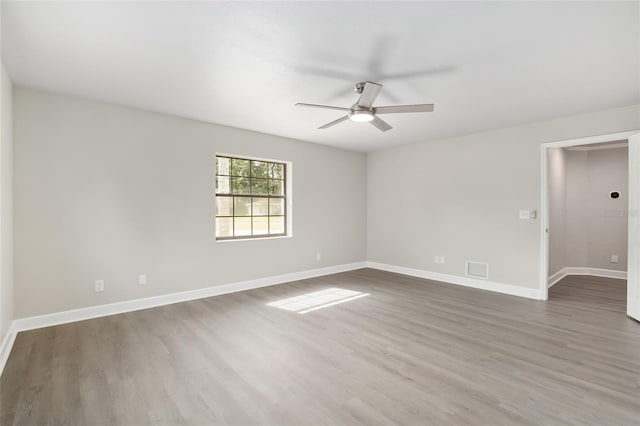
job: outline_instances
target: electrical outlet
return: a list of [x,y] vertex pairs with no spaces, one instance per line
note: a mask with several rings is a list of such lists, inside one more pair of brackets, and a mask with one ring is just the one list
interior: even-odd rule
[[146,274],[140,274],[138,278],[138,284],[141,285],[146,285],[147,281],[146,276]]
[[316,254],[316,260],[319,261],[321,260],[321,253],[319,252],[317,253]]
[[104,280],[95,280],[95,292],[104,292]]
[[440,256],[440,263],[443,264],[445,263],[445,256]]
[[618,255],[611,255],[611,257],[610,262],[613,263],[618,263]]
[[526,220],[530,219],[530,211],[528,210],[520,210],[519,213],[519,219],[523,219]]

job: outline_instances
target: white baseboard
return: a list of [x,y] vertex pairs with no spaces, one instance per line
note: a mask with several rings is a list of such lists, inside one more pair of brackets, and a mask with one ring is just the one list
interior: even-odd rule
[[366,261],[333,266],[250,280],[194,290],[125,301],[71,310],[36,316],[14,319],[0,347],[0,375],[1,375],[14,343],[18,332],[41,328],[133,311],[215,296],[306,279],[359,269],[366,268]]
[[59,312],[37,316],[15,319],[13,325],[16,332],[40,328],[67,323],[128,312],[214,296],[242,291],[279,284],[359,269],[366,267],[366,262],[353,263],[285,274],[210,287],[194,290],[125,301]]
[[14,334],[18,332],[106,316],[187,301],[242,291],[300,280],[359,269],[367,267],[392,272],[454,284],[523,297],[538,299],[539,295],[538,289],[533,289],[467,277],[451,275],[373,262],[357,262],[352,263],[256,279],[193,290],[119,302],[17,319],[13,321],[12,327]]
[[564,268],[559,271],[555,273],[548,277],[547,282],[548,289],[554,285],[568,275],[565,271],[568,268]]
[[3,371],[7,361],[16,338],[17,332],[15,329],[15,324],[12,322],[8,329],[8,330],[0,345],[0,376]]
[[0,347],[0,374],[1,374],[18,332],[128,312],[214,296],[237,292],[311,278],[359,269],[367,267],[431,280],[533,299],[541,299],[540,290],[467,277],[439,273],[374,262],[363,261],[354,263],[334,266],[286,274],[227,284],[200,289],[119,302],[53,313],[44,315],[15,319],[12,324]]
[[495,282],[463,276],[452,275],[392,265],[374,262],[367,262],[368,267],[381,270],[442,282],[496,292],[511,295],[534,299],[541,300],[541,292],[537,289],[529,288]]
[[583,267],[566,267],[548,277],[548,287],[552,286],[568,275],[586,275],[618,279],[627,279],[627,271],[621,271],[595,268]]

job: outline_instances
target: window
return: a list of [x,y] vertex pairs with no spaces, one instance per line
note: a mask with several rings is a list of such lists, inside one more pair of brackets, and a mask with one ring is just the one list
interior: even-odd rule
[[231,239],[254,238],[287,235],[287,190],[286,186],[287,178],[287,163],[232,157],[218,155],[216,159],[216,240]]

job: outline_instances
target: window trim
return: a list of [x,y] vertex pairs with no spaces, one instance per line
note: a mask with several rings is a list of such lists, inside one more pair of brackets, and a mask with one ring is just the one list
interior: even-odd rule
[[[216,152],[214,156],[213,163],[214,207],[214,222],[213,233],[216,243],[222,243],[242,241],[282,239],[293,237],[293,218],[292,210],[293,203],[292,198],[292,186],[293,162],[285,160],[249,156],[238,154],[232,154],[220,152]],[[217,172],[217,157],[225,157],[246,160],[260,161],[283,164],[285,165],[284,193],[285,207],[284,221],[285,223],[285,234],[279,234],[253,235],[242,236],[222,237],[216,237],[216,224],[218,217],[215,213],[217,210],[218,196],[233,196],[230,194],[217,194],[215,189]],[[250,197],[252,195],[246,194]]]

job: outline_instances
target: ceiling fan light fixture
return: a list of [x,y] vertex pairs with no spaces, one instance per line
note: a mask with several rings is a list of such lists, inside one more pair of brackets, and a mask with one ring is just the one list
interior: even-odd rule
[[350,120],[356,122],[368,122],[373,121],[374,117],[373,112],[372,112],[368,110],[354,110],[350,112],[349,117]]
[[301,103],[295,103],[296,106],[319,108],[344,111],[347,113],[339,118],[317,128],[320,130],[327,129],[345,121],[348,119],[354,122],[368,122],[379,130],[385,132],[394,128],[383,120],[379,118],[378,114],[416,113],[419,112],[433,112],[434,108],[434,104],[399,105],[375,107],[373,105],[377,96],[382,88],[380,84],[367,81],[356,84],[356,91],[360,96],[357,102],[349,108],[334,106],[317,104]]

